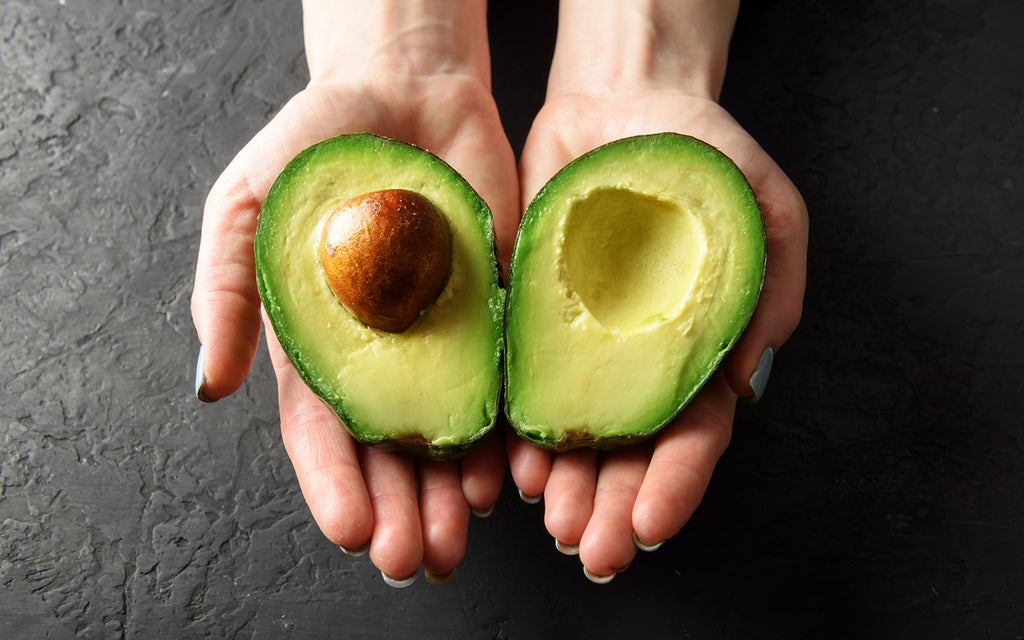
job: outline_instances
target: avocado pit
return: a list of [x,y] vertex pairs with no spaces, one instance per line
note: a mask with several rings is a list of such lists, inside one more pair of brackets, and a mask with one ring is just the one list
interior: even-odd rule
[[417,192],[401,189],[389,189],[362,194],[345,202],[329,216],[323,227],[319,247],[320,262],[328,282],[337,300],[367,326],[389,333],[401,333],[408,329],[437,298],[447,282],[451,261],[452,246],[450,233],[441,214],[429,200]]

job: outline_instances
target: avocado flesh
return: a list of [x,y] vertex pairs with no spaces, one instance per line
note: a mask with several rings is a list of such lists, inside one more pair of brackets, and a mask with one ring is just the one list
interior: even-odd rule
[[754,310],[763,282],[766,255],[763,222],[756,198],[742,173],[728,158],[709,145],[690,137],[668,133],[628,138],[607,144],[573,161],[552,178],[528,207],[516,243],[508,283],[506,318],[506,416],[522,438],[555,450],[584,446],[603,448],[649,437],[670,421],[699,391],[740,336]]
[[[263,305],[283,348],[308,387],[333,408],[350,432],[363,442],[440,458],[452,457],[466,451],[490,430],[498,413],[503,345],[502,328],[504,291],[500,288],[491,216],[488,207],[464,179],[440,159],[412,145],[368,134],[355,134],[335,137],[310,147],[294,158],[277,178],[262,206],[255,241],[257,281]],[[342,203],[359,194],[398,188],[422,193],[441,212],[452,235],[451,271],[441,293],[410,328],[398,334],[368,328],[340,303],[329,286],[319,259],[318,244],[325,219]]]

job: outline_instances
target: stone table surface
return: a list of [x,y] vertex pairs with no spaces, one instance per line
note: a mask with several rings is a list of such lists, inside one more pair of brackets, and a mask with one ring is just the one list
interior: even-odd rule
[[[0,20],[0,638],[537,638],[662,637],[703,638],[1020,638],[1024,633],[1024,433],[1021,410],[1024,351],[1024,4],[1016,0],[881,2],[750,1],[740,11],[722,102],[792,177],[807,201],[813,223],[802,327],[780,354],[764,401],[738,409],[733,440],[695,517],[678,536],[605,586],[588,583],[577,560],[558,553],[542,525],[542,506],[522,503],[508,480],[493,516],[471,522],[468,551],[451,584],[391,590],[366,558],[348,558],[321,536],[304,503],[279,438],[273,375],[263,347],[244,387],[230,399],[204,406],[191,395],[197,343],[188,308],[205,192],[233,155],[306,81],[298,1],[277,0],[3,0]],[[555,28],[554,2],[491,3],[494,88],[510,138],[517,150],[542,99]]]

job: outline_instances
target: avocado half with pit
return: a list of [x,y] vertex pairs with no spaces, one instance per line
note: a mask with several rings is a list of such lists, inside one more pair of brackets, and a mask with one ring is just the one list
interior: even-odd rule
[[457,171],[429,152],[402,142],[369,134],[350,134],[328,139],[301,152],[282,170],[261,207],[255,241],[257,284],[266,313],[286,354],[305,383],[335,411],[349,431],[361,442],[438,458],[453,457],[469,449],[493,427],[499,410],[504,292],[500,285],[490,209]]
[[738,339],[752,315],[762,287],[766,261],[765,232],[758,202],[744,175],[730,159],[710,145],[682,134],[664,133],[622,139],[593,150],[565,166],[542,189],[528,207],[517,238],[507,284],[505,412],[519,436],[549,449],[562,450],[580,446],[603,448],[647,438],[668,423],[700,390]]

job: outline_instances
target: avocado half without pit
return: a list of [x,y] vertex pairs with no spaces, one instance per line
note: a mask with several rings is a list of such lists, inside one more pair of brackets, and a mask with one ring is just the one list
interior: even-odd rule
[[326,140],[301,152],[282,170],[261,207],[255,241],[257,284],[266,313],[286,354],[305,383],[336,412],[349,431],[362,442],[438,458],[454,457],[469,449],[492,428],[498,414],[501,378],[503,304],[490,210],[460,174],[431,153],[405,143],[368,134],[350,134]]
[[763,219],[754,193],[737,165],[713,147],[689,136],[667,133],[621,139],[596,149],[569,163],[546,184],[527,208],[516,242],[507,285],[505,413],[520,437],[556,451],[581,446],[603,448],[650,437],[679,413],[708,380],[740,336],[754,311],[763,283],[766,255]]

